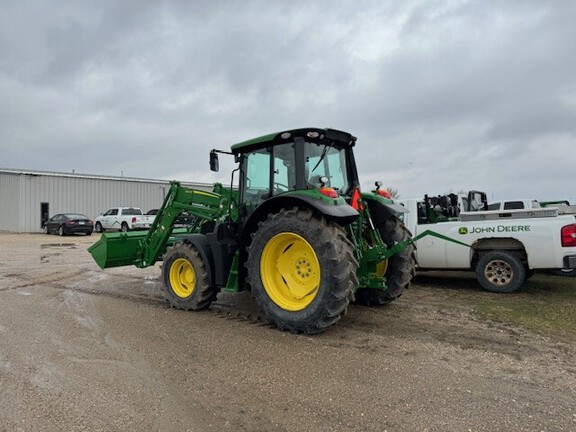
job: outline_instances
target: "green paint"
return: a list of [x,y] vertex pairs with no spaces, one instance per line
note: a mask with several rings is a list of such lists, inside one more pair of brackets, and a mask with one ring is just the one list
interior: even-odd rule
[[238,143],[231,146],[232,153],[240,153],[244,149],[248,147],[257,146],[258,144],[262,144],[273,141],[277,135],[281,134],[281,132],[275,133],[265,135],[255,138]]
[[336,198],[331,198],[326,196],[319,191],[321,190],[314,188],[316,189],[293,190],[281,194],[282,197],[306,197],[321,201],[324,204],[337,206],[344,205],[349,205],[343,197],[339,196]]
[[425,230],[425,231],[418,235],[412,239],[412,242],[415,242],[420,239],[427,236],[431,236],[434,237],[451,242],[464,246],[468,247],[472,247],[471,246],[467,244],[451,238],[433,231],[429,230]]

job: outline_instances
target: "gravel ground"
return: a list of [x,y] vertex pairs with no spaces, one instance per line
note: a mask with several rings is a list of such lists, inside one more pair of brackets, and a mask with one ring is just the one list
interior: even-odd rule
[[[0,432],[11,431],[444,431],[576,431],[576,349],[573,343],[550,339],[512,326],[479,320],[470,312],[444,307],[457,292],[444,293],[441,280],[417,282],[401,299],[381,309],[350,306],[348,315],[325,333],[311,337],[283,333],[265,324],[248,294],[222,294],[210,311],[197,313],[168,309],[162,292],[159,266],[141,270],[134,268],[98,269],[85,249],[99,237],[61,237],[36,234],[0,234]],[[474,285],[473,279],[464,279],[464,284]]]

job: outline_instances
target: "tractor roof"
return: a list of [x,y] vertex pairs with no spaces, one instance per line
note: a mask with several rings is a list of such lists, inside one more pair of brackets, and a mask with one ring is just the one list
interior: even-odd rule
[[324,129],[314,128],[303,128],[278,132],[258,137],[232,145],[231,149],[234,154],[244,153],[253,150],[267,146],[280,144],[293,141],[295,137],[303,137],[308,141],[322,143],[337,143],[343,146],[354,146],[356,138],[349,133],[328,128]]

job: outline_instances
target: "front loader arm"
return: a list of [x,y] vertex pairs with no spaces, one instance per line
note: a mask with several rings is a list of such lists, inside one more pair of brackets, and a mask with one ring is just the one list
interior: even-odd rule
[[196,223],[216,220],[228,211],[228,206],[223,201],[223,195],[185,187],[181,186],[180,182],[173,181],[163,203],[146,236],[141,242],[138,252],[139,257],[135,263],[136,267],[145,267],[153,264],[158,260],[160,255],[165,248],[173,229],[175,221],[182,211],[186,211],[201,221]]
[[[182,186],[179,182],[173,181],[161,207],[158,212],[148,232],[103,233],[99,241],[92,245],[88,250],[92,255],[97,264],[102,268],[134,265],[140,268],[147,267],[155,264],[165,250],[171,236],[176,233],[173,228],[176,219],[182,211],[187,211],[198,219],[193,229],[198,229],[202,222],[209,221],[216,221],[229,212],[230,200],[234,199],[232,194],[220,187],[221,193],[203,191]],[[182,235],[189,230],[182,229]]]

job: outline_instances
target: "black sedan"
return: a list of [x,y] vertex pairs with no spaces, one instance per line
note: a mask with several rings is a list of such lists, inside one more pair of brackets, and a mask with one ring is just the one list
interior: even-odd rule
[[49,219],[43,226],[43,230],[45,234],[56,233],[62,236],[64,235],[82,233],[88,235],[92,234],[94,226],[93,221],[84,215],[76,213],[66,213],[62,214],[58,214]]

